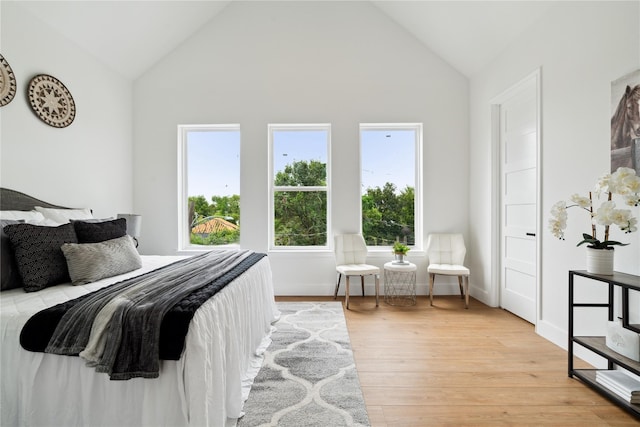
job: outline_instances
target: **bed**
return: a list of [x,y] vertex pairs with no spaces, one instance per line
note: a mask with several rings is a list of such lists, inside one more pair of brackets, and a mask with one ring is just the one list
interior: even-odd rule
[[[232,426],[242,414],[242,406],[261,363],[260,354],[268,346],[272,323],[279,315],[275,304],[269,259],[265,256],[203,303],[194,313],[184,340],[184,349],[178,360],[160,360],[158,378],[134,378],[123,381],[113,381],[107,374],[95,372],[81,357],[27,351],[20,345],[20,334],[28,320],[43,310],[97,291],[109,285],[119,283],[186,258],[178,256],[140,256],[142,267],[129,272],[81,284],[62,283],[33,292],[27,292],[22,288],[3,290],[0,294],[0,371],[2,375],[0,409],[2,426]],[[32,211],[36,206],[55,210],[64,214],[66,208],[45,202],[16,191],[2,188],[0,192],[0,211]]]

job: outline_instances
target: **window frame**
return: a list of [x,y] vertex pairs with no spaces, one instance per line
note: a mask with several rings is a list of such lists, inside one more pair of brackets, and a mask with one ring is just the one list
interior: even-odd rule
[[[178,137],[177,151],[178,185],[177,193],[178,201],[177,223],[178,227],[178,252],[202,252],[209,251],[221,248],[239,248],[241,244],[211,245],[195,245],[191,244],[190,235],[190,230],[185,226],[188,215],[188,164],[187,139],[189,132],[197,131],[201,132],[214,131],[238,131],[240,138],[240,152],[242,147],[242,136],[239,124],[189,124],[185,125],[178,125],[177,129]],[[241,180],[241,160],[237,174]]]
[[[318,123],[316,124],[268,124],[268,156],[269,160],[268,171],[268,184],[269,190],[268,213],[268,247],[270,252],[310,252],[327,251],[332,250],[331,235],[331,132],[331,123]],[[327,158],[326,169],[326,186],[308,186],[304,187],[296,186],[275,186],[275,181],[274,158],[275,153],[274,146],[274,133],[280,131],[325,131],[327,135],[326,146],[326,154]],[[294,192],[301,191],[324,191],[326,194],[326,230],[327,240],[325,245],[319,246],[279,246],[275,245],[275,193],[282,191],[290,191]]]
[[[363,151],[363,147],[362,132],[372,130],[377,131],[412,130],[415,132],[414,151],[414,182],[414,237],[415,245],[408,245],[414,253],[423,251],[423,193],[422,189],[423,175],[423,157],[422,153],[423,143],[423,123],[360,123],[358,137],[359,137],[360,183],[359,187],[360,191],[360,199],[362,199],[362,188],[363,181],[362,177],[363,167],[362,163]],[[381,253],[388,254],[392,246],[367,246],[369,252],[374,253]],[[362,201],[360,200],[359,207],[359,217],[360,233],[363,234]]]

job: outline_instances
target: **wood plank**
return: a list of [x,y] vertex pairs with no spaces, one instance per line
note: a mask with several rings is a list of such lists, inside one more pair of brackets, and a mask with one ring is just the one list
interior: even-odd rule
[[524,387],[417,387],[363,387],[362,391],[367,405],[376,405],[383,406],[388,405],[399,406],[406,405],[413,406],[417,405],[424,406],[491,406],[508,404],[518,406],[530,405],[535,406],[555,406],[559,403],[582,406],[589,406],[603,404],[603,399],[596,393],[582,393],[576,388]]
[[404,372],[358,371],[359,381],[363,387],[386,387],[390,389],[396,387],[412,387],[416,388],[425,387],[443,388],[452,387],[524,387],[553,387],[580,388],[584,386],[561,372],[556,371],[552,372],[544,371],[534,373],[513,371],[495,372],[425,372],[418,375],[412,371]]
[[447,406],[384,406],[384,413],[385,419],[384,424],[377,424],[372,422],[372,426],[476,426],[480,427],[507,426],[552,426],[556,427],[597,426],[637,426],[637,421],[626,417],[624,412],[616,407],[601,412],[600,406],[594,410],[591,406],[563,405],[542,407],[538,406],[518,406],[503,404],[505,405],[456,407],[455,413]]
[[[377,309],[372,296],[363,297],[354,295],[350,299],[350,309],[345,311],[355,362],[372,426],[488,426],[511,425],[568,426],[624,426],[639,425],[640,421],[579,381],[567,376],[567,352],[536,334],[531,324],[501,309],[488,307],[471,298],[468,311],[459,296],[436,296],[432,307],[426,296],[418,296],[416,306],[394,307],[381,302]],[[276,297],[280,301],[333,301],[332,297]],[[589,368],[588,363],[576,359],[576,368]]]

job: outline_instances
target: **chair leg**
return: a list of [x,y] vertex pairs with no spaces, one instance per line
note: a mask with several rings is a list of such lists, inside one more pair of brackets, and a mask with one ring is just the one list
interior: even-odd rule
[[337,296],[341,279],[342,274],[340,273],[339,272],[335,289],[334,296],[334,300],[337,299]]
[[429,289],[430,305],[433,306],[433,289],[434,285],[435,275],[434,273],[429,273]]
[[464,283],[465,303],[465,309],[468,309],[469,299],[469,276],[465,276],[464,279]]
[[463,278],[463,276],[458,276],[458,280],[459,286],[460,291],[461,299],[464,298],[463,283],[462,284]]
[[345,302],[346,308],[349,309],[349,302],[350,284],[350,276],[348,275],[346,275],[346,285]]
[[380,306],[379,305],[379,276],[377,273],[375,276],[375,291],[376,303],[376,307]]
[[359,276],[361,277],[361,282],[362,294],[363,298],[365,296],[364,283],[364,276]]

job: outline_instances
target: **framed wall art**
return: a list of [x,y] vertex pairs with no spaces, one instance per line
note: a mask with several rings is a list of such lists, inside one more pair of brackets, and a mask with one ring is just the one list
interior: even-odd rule
[[74,100],[71,94],[65,85],[53,76],[41,74],[32,78],[28,86],[28,98],[32,109],[37,116],[48,125],[59,128],[63,128],[69,126],[74,120],[76,113],[76,108]]
[[611,89],[611,172],[615,171],[619,167],[627,167],[635,169],[640,177],[640,69],[611,82]]
[[4,56],[0,54],[0,107],[8,104],[12,101],[15,96],[17,87],[14,73]]

